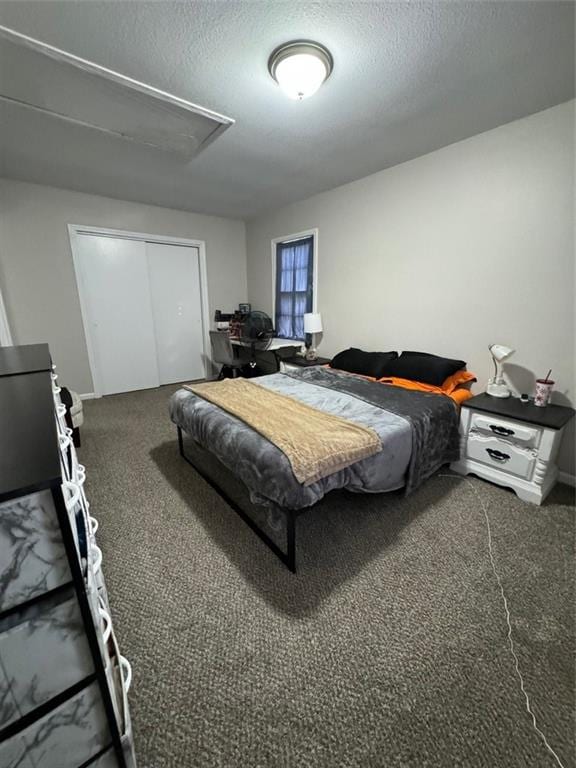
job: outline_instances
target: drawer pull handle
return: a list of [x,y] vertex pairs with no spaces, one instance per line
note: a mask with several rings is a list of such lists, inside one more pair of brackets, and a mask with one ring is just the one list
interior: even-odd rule
[[80,500],[80,490],[79,486],[75,483],[70,481],[65,481],[61,484],[65,491],[64,498],[65,496],[65,504],[68,512],[72,512],[77,504]]
[[86,470],[83,464],[76,464],[73,471],[74,477],[75,482],[79,485],[84,485],[86,478]]
[[498,435],[505,436],[510,436],[515,434],[514,430],[497,425],[489,425],[492,432]]
[[94,574],[97,574],[100,570],[102,565],[103,555],[101,549],[95,544],[92,549],[92,566]]
[[99,606],[99,613],[101,621],[103,625],[101,629],[102,638],[105,646],[110,638],[112,630],[112,625],[111,618],[108,612],[101,606]]
[[119,654],[119,662],[121,670],[124,688],[127,694],[130,688],[132,679],[132,669],[130,664],[128,660],[123,656]]
[[510,455],[493,449],[487,448],[486,450],[490,457],[495,460],[503,463],[507,461],[511,458]]

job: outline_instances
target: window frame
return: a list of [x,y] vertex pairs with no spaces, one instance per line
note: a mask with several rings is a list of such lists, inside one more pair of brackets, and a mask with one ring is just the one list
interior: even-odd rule
[[[271,241],[272,284],[272,316],[275,327],[276,325],[276,302],[277,262],[277,245],[312,237],[312,256],[313,260],[312,281],[312,312],[316,313],[318,304],[318,229],[314,228],[285,236],[274,238]],[[304,344],[304,340],[294,339],[294,340]]]

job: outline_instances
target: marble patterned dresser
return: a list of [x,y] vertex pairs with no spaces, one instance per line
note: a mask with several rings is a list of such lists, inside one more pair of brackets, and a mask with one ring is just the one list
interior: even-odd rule
[[97,521],[91,516],[84,491],[85,469],[78,461],[70,435],[47,345],[0,348],[0,768],[136,768],[127,696],[131,678],[130,663],[120,654],[111,619],[102,571],[102,554],[96,541]]

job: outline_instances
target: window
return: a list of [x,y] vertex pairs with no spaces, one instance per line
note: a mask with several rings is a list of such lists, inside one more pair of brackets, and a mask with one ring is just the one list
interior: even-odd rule
[[275,325],[276,336],[281,338],[305,340],[303,315],[313,311],[314,256],[314,236],[308,236],[300,239],[281,242],[276,243]]

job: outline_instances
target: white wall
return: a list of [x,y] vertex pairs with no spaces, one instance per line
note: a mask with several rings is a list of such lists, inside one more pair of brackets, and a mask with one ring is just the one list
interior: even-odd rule
[[74,269],[67,228],[68,223],[98,226],[113,229],[206,240],[206,248],[210,317],[216,308],[227,310],[246,300],[245,224],[238,221],[122,201],[49,187],[0,179],[0,282],[14,344],[49,342],[63,383],[81,393],[93,391]]
[[[325,332],[320,352],[329,355],[352,344],[372,350],[422,350],[466,360],[480,380],[475,390],[481,392],[491,371],[488,343],[500,342],[518,350],[506,370],[515,390],[532,392],[534,379],[552,368],[556,386],[555,402],[575,403],[574,266],[574,102],[569,102],[450,146],[417,159],[262,216],[247,224],[248,288],[252,305],[268,311],[272,309],[271,238],[319,227],[319,271],[318,310],[322,313]],[[574,419],[561,448],[560,468],[574,475]]]

